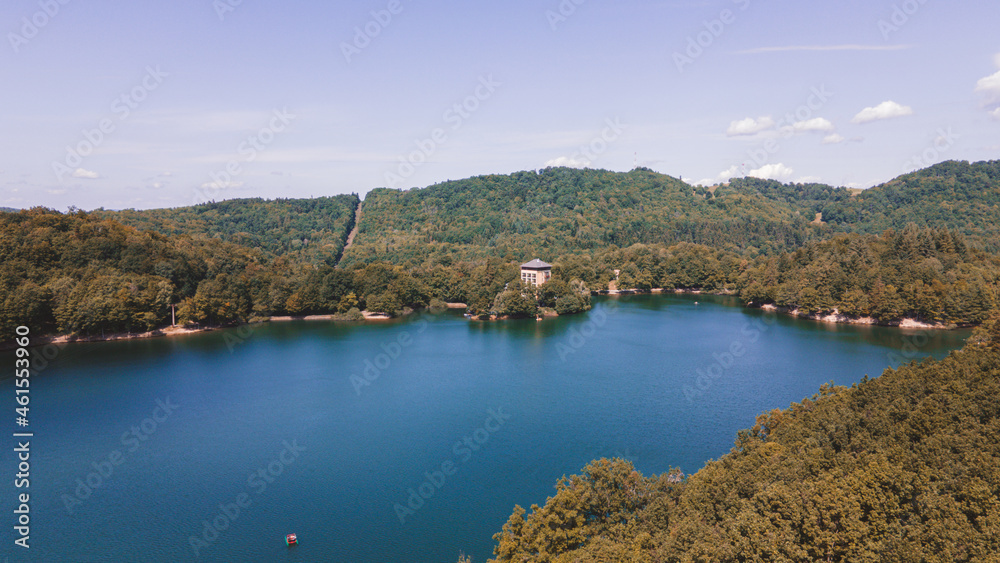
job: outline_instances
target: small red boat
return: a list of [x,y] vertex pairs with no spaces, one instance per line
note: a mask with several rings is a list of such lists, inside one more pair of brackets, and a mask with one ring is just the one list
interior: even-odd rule
[[286,544],[290,546],[292,545],[296,545],[297,543],[297,538],[296,534],[292,533],[293,534],[287,534],[286,537]]

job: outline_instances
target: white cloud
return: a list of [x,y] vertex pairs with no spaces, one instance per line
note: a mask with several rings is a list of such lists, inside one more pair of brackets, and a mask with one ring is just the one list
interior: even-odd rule
[[721,172],[714,178],[706,178],[694,183],[694,185],[710,186],[727,182],[734,177],[740,175],[740,170],[737,165],[733,165],[728,169]]
[[833,133],[824,137],[822,144],[838,144],[843,142],[847,139],[841,135],[837,133]]
[[589,161],[582,159],[576,159],[569,157],[560,157],[546,161],[543,167],[560,167],[583,168],[589,165]]
[[[984,106],[988,109],[991,116],[1000,119],[1000,107],[992,107],[1000,104],[1000,71],[979,80],[976,87],[975,92],[986,95]],[[995,55],[995,61],[998,67],[1000,67],[1000,54]]]
[[992,75],[981,79],[977,83],[976,92],[983,92],[989,94],[997,95],[1000,94],[1000,70]]
[[96,179],[100,177],[98,173],[80,168],[78,168],[73,172],[72,177],[82,179]]
[[868,107],[861,111],[852,119],[852,123],[861,124],[880,120],[912,115],[914,110],[911,107],[902,105],[894,101],[886,101],[874,107]]
[[787,46],[763,47],[740,51],[739,54],[756,54],[776,52],[803,51],[890,51],[910,49],[913,45],[871,45],[849,44],[844,44],[840,45],[809,45]]
[[753,135],[765,130],[769,129],[775,125],[773,118],[769,116],[763,116],[756,119],[749,117],[742,120],[732,122],[726,132],[727,136],[742,136]]
[[786,181],[794,174],[794,170],[781,163],[774,164],[769,164],[765,165],[760,168],[750,171],[748,175],[754,177],[762,179],[769,179],[781,181]]
[[830,121],[824,118],[819,117],[808,120],[797,122],[790,127],[796,132],[831,131],[836,128]]

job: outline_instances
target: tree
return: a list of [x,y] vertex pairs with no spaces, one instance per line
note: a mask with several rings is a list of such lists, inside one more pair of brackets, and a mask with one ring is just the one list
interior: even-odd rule
[[493,303],[491,310],[496,316],[505,316],[514,318],[532,317],[538,315],[538,307],[533,290],[534,289],[518,281],[509,284],[509,288],[498,294]]

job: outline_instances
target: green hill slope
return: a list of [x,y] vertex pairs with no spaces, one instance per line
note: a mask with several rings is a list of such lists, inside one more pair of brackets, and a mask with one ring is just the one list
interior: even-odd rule
[[705,188],[695,188],[674,178],[643,169],[623,173],[550,167],[541,171],[476,177],[408,191],[377,189],[367,195],[358,237],[345,256],[345,263],[385,260],[410,265],[494,257],[513,260],[542,255],[554,256],[643,243],[693,242],[736,251],[755,249],[766,252],[791,249],[821,234],[821,230],[807,224],[813,217],[804,217],[790,206],[757,194],[731,190],[718,198]]
[[754,427],[740,432],[731,452],[683,480],[676,472],[645,478],[623,460],[600,460],[587,465],[583,474],[559,481],[555,495],[527,514],[518,506],[496,539],[496,563],[657,563],[754,561],[829,562],[923,561],[936,563],[1000,561],[1000,373],[1000,321],[996,317],[961,350],[942,360],[911,364],[845,389],[825,386],[817,396],[758,417]]
[[[945,228],[967,236],[972,246],[1000,251],[1000,162],[946,162],[861,192],[819,184],[790,184],[743,177],[707,190],[643,168],[626,173],[558,168],[478,177],[407,191],[376,189],[368,194],[356,244],[346,253],[345,264],[383,260],[411,266],[493,257],[514,261],[542,255],[557,256],[647,244],[690,242],[749,255],[790,251],[811,240],[826,238],[837,232],[879,233],[890,228],[901,230],[911,223],[919,227]],[[823,223],[814,222],[819,213]]]
[[99,218],[112,219],[141,230],[151,230],[167,235],[185,235],[207,238],[218,238],[244,246],[259,248],[269,255],[279,255],[311,263],[336,263],[342,253],[349,231],[354,227],[354,212],[360,200],[355,194],[309,199],[236,199],[187,207],[168,209],[112,211],[99,210],[94,212]]
[[842,199],[824,208],[824,219],[849,230],[877,232],[890,228],[900,230],[908,223],[937,228],[944,227],[963,233],[972,243],[995,252],[1000,250],[1000,161],[976,162],[948,161],[902,176],[860,193],[854,198]]

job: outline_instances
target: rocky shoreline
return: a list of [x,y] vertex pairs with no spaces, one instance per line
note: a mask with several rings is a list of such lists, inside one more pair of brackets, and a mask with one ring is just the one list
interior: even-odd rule
[[[761,305],[745,304],[744,306],[804,319],[833,324],[848,324],[892,327],[919,330],[929,329],[936,330],[950,330],[958,327],[939,323],[926,323],[917,319],[907,318],[882,323],[873,317],[854,317],[843,314],[835,309],[828,313],[805,313],[799,310],[768,304]],[[228,328],[227,326],[208,326],[192,327],[174,326],[141,333],[121,333],[97,336],[83,336],[65,335],[42,337],[32,340],[33,345],[115,341],[174,336],[199,333]],[[736,295],[731,291],[706,291],[698,289],[673,289],[653,288],[649,290],[606,290],[592,291],[593,295],[613,296],[622,295],[674,293],[681,294]],[[285,322],[298,320],[315,321],[334,321],[343,320],[332,314],[324,315],[292,316],[276,316],[249,323],[264,322]],[[382,322],[394,318],[384,313],[362,311],[362,319],[347,322]],[[468,307],[462,303],[447,303],[447,309],[462,309]],[[12,347],[12,343],[0,344],[0,350]],[[538,317],[558,316],[547,312]],[[490,320],[503,320],[492,317]]]
[[[883,322],[871,317],[854,317],[839,312],[836,308],[832,311],[827,313],[806,313],[796,308],[781,307],[771,304],[756,306],[751,303],[744,306],[815,321],[834,324],[848,324],[893,327],[904,329],[916,329],[951,330],[959,327],[955,325],[946,325],[942,323],[926,323],[917,319],[909,318]],[[673,289],[653,288],[649,290],[608,290],[594,291],[593,295],[612,295],[653,294],[672,292],[676,294],[684,294],[735,295],[734,291],[706,291],[698,289]]]

